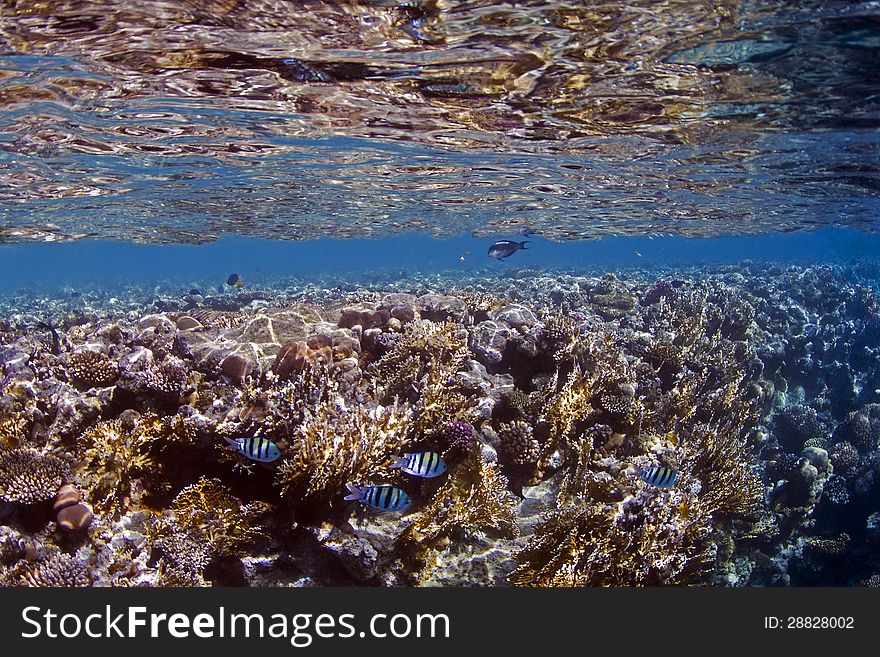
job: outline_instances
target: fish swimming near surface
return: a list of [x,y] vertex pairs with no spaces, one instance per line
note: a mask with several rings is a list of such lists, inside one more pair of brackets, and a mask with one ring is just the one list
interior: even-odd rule
[[235,450],[240,454],[252,460],[260,462],[271,462],[277,460],[281,455],[280,449],[271,441],[261,436],[254,437],[244,437],[233,439],[224,437],[224,440]]
[[345,484],[350,494],[345,497],[345,501],[359,501],[369,507],[383,511],[395,512],[404,510],[411,505],[411,498],[405,491],[397,487],[389,485],[369,486],[357,486],[350,484]]
[[518,234],[525,237],[530,237],[535,234],[535,230],[530,227],[526,226],[519,229]]
[[521,249],[526,251],[526,244],[531,243],[527,241],[519,242],[508,240],[499,240],[490,246],[488,253],[488,257],[496,258],[500,260],[509,256]]
[[405,473],[414,476],[426,478],[432,478],[442,475],[447,469],[446,463],[440,454],[436,452],[419,452],[417,453],[404,453],[403,457],[397,457],[395,464],[391,466],[392,469],[399,468]]
[[675,470],[666,466],[649,466],[639,470],[638,475],[642,480],[651,485],[661,488],[669,488],[673,487],[677,479],[677,474]]
[[233,273],[227,278],[226,284],[234,288],[239,289],[245,287],[239,274]]

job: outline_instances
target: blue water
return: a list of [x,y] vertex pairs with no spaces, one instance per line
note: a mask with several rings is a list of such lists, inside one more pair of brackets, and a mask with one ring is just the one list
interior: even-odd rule
[[[247,284],[258,285],[291,275],[306,280],[315,277],[344,274],[355,279],[367,272],[389,272],[402,275],[434,272],[501,273],[519,268],[593,270],[645,269],[733,263],[744,261],[808,264],[880,258],[880,235],[840,227],[807,232],[695,239],[676,236],[636,237],[613,237],[590,241],[556,242],[534,235],[529,246],[502,262],[487,257],[486,252],[493,240],[464,235],[442,240],[418,234],[370,239],[361,238],[278,241],[230,236],[204,245],[145,245],[111,241],[86,240],[77,242],[0,245],[0,294],[23,288],[48,293],[85,286],[110,288],[122,283],[157,284],[221,284],[231,272],[239,273]],[[515,234],[498,235],[498,239],[525,239]]]

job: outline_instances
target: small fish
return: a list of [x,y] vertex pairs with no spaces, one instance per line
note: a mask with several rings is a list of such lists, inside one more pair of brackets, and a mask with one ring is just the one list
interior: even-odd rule
[[446,463],[440,454],[435,452],[419,452],[417,453],[404,453],[404,457],[397,457],[395,464],[391,466],[392,469],[399,468],[407,474],[419,477],[428,478],[432,478],[442,475],[447,469]]
[[305,82],[316,82],[327,83],[332,82],[332,78],[325,72],[314,65],[294,58],[285,58],[280,61],[284,66],[283,73],[291,77],[295,80]]
[[404,510],[411,505],[411,500],[408,494],[403,490],[394,486],[386,485],[361,487],[350,484],[346,484],[350,494],[345,497],[345,501],[359,501],[367,506],[384,511],[396,512]]
[[234,288],[239,289],[245,287],[239,274],[233,273],[227,278],[226,284]]
[[488,257],[496,258],[500,260],[509,256],[521,249],[526,251],[526,244],[531,243],[527,241],[519,242],[508,240],[500,240],[492,244],[488,251]]
[[518,234],[525,237],[530,237],[536,233],[531,227],[526,226],[519,229]]
[[258,436],[256,437],[244,437],[233,439],[224,437],[225,441],[240,454],[255,461],[262,462],[271,462],[277,460],[281,455],[279,448],[271,441],[263,437]]
[[461,256],[459,259],[462,262],[464,262],[470,254],[469,255],[469,251],[465,251]]
[[638,476],[647,483],[660,488],[671,488],[675,484],[677,477],[677,473],[671,468],[664,466],[651,466],[643,468],[638,472]]
[[60,355],[60,339],[55,326],[52,323],[48,322],[37,322],[37,327],[50,331],[52,338],[52,346],[51,351],[53,355]]

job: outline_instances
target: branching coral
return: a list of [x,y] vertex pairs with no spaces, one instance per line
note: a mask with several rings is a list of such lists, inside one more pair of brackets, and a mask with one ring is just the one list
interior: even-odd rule
[[202,477],[198,482],[181,490],[171,505],[171,513],[152,520],[147,527],[150,546],[159,560],[160,582],[165,586],[204,586],[204,571],[216,557],[235,556],[266,536],[259,520],[269,510],[269,505],[259,502],[246,504],[235,498],[219,480]]
[[126,429],[118,419],[99,423],[85,432],[80,438],[80,443],[84,450],[83,457],[83,474],[90,482],[89,498],[98,512],[120,514],[128,508],[132,491],[132,482],[140,474],[157,464],[150,452],[150,441],[139,432]]
[[424,547],[435,545],[441,538],[448,538],[455,532],[492,532],[504,536],[516,535],[515,514],[515,503],[507,488],[507,481],[495,464],[478,455],[472,455],[457,466],[454,471],[415,520],[398,538],[397,545],[413,547],[417,545]]
[[395,403],[386,407],[378,406],[371,409],[359,405],[348,410],[340,410],[336,403],[328,400],[320,403],[312,416],[301,425],[292,438],[291,455],[281,464],[276,477],[284,495],[288,496],[297,503],[308,501],[326,502],[344,488],[346,483],[373,483],[389,478],[392,474],[393,457],[400,454],[410,441],[412,433],[412,410],[407,404]]
[[36,562],[22,562],[5,575],[3,584],[7,586],[32,587],[89,587],[92,583],[91,575],[86,565],[69,556],[62,554],[54,554]]
[[119,377],[119,370],[117,364],[104,353],[90,350],[83,350],[72,353],[68,358],[67,369],[73,379],[89,386],[106,386],[112,384]]
[[[544,403],[537,427],[548,435],[538,466],[546,464],[555,451],[562,450],[567,456],[557,510],[547,515],[526,547],[515,556],[521,566],[509,577],[512,583],[522,585],[637,585],[694,583],[713,565],[715,535],[730,516],[752,517],[761,504],[762,490],[745,437],[758,421],[757,407],[747,393],[753,377],[752,350],[721,335],[725,326],[702,294],[670,299],[664,295],[649,309],[660,327],[669,327],[660,340],[639,338],[628,345],[648,360],[642,362],[627,355],[626,336],[590,328],[557,353],[557,370],[542,395]],[[646,465],[656,464],[659,457],[678,472],[679,484],[666,492],[646,485],[633,474]],[[669,355],[657,358],[657,346],[666,344]]]
[[641,489],[618,504],[602,503],[570,504],[548,514],[536,530],[528,545],[515,556],[520,566],[510,575],[510,583],[520,586],[622,586],[677,585],[694,583],[711,567],[713,546],[708,539],[711,532],[710,517],[694,492],[679,489],[667,492]]
[[55,496],[58,487],[66,480],[68,472],[67,465],[60,459],[52,455],[43,454],[33,449],[23,448],[0,451],[0,501],[29,504],[51,499]]

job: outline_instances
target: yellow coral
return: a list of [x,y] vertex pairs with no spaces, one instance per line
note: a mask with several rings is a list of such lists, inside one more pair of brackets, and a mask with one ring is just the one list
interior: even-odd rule
[[399,454],[410,443],[412,411],[408,405],[396,402],[386,407],[378,406],[372,409],[359,405],[347,410],[340,410],[336,401],[320,402],[313,416],[300,426],[292,439],[291,455],[281,465],[277,473],[277,480],[284,494],[299,502],[310,500],[326,501],[343,490],[346,483],[369,483],[389,478],[392,473],[393,457]]
[[416,541],[430,544],[457,531],[473,532],[480,531],[493,531],[500,535],[511,536],[516,535],[515,513],[516,503],[507,489],[507,481],[495,464],[478,455],[470,455],[467,460],[458,465],[454,471],[433,497],[429,504],[399,538],[398,542]]
[[265,535],[262,528],[257,524],[259,517],[269,509],[269,505],[259,502],[244,504],[232,495],[229,491],[219,480],[202,477],[198,482],[181,490],[170,507],[175,512],[177,524],[185,531],[194,531],[203,532],[214,554],[237,553]]

